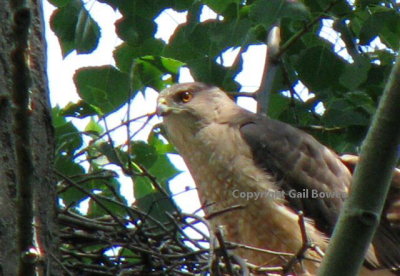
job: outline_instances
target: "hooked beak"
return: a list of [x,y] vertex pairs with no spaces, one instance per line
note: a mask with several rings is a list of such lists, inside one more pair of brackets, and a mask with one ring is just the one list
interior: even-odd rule
[[172,110],[167,104],[167,102],[165,98],[159,98],[157,105],[156,112],[158,116],[165,116],[169,114]]

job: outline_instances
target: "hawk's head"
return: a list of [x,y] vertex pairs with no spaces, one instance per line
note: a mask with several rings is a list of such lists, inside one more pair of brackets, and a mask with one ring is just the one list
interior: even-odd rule
[[213,87],[207,85],[202,83],[195,83],[189,83],[177,84],[165,89],[161,91],[158,100],[157,111],[158,115],[166,116],[172,113],[178,114],[183,113],[187,113],[187,114],[195,112],[196,107],[200,105],[204,104],[204,100],[205,96],[209,95]]
[[178,150],[190,143],[194,143],[200,139],[192,139],[198,135],[199,131],[205,127],[221,124],[231,123],[237,120],[237,118],[241,118],[240,114],[244,113],[242,109],[223,91],[216,87],[201,83],[195,82],[189,83],[176,84],[160,92],[157,103],[157,111],[158,115],[163,116],[163,124],[170,140],[178,149]]
[[227,94],[218,88],[201,83],[195,82],[191,83],[187,83],[177,84],[165,89],[160,92],[157,103],[157,114],[164,117],[164,124],[167,128],[173,124],[192,129],[213,123],[221,123],[236,112],[239,108],[227,95]]

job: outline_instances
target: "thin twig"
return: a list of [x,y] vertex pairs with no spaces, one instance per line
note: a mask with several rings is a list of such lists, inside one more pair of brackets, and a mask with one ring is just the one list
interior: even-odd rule
[[129,136],[129,138],[127,142],[129,143],[129,141],[133,140],[134,137],[146,127],[150,120],[154,117],[155,113],[153,113],[148,116],[147,116],[146,120],[142,125],[141,127],[136,130],[133,134]]
[[123,122],[119,125],[109,129],[109,130],[103,133],[91,141],[90,145],[82,149],[73,156],[73,160],[74,159],[84,154],[90,148],[92,144],[101,139],[109,133],[111,133],[124,126],[128,125],[133,122],[146,117],[153,116],[155,115],[155,112],[151,112],[153,113],[149,113],[142,115],[138,116],[129,120],[130,121]]
[[121,227],[126,228],[126,227],[115,214],[106,207],[98,198],[98,197],[89,191],[82,187],[74,181],[67,176],[62,174],[61,172],[56,171],[54,172],[65,180],[70,184],[80,191],[86,194],[110,215]]
[[74,276],[74,274],[72,274],[64,264],[62,261],[61,261],[55,256],[54,255],[50,250],[48,253],[50,256],[51,257],[57,262],[64,271],[66,273],[70,276]]
[[158,183],[157,178],[150,173],[143,165],[139,164],[137,164],[141,171],[141,175],[148,178],[156,189],[160,192],[167,198],[171,198],[171,195],[168,194],[166,190],[162,187],[160,183]]
[[274,255],[283,256],[293,257],[296,256],[292,253],[283,252],[270,250],[256,247],[251,246],[233,242],[230,241],[226,241],[226,245],[227,244],[233,248],[237,248],[251,250],[262,253],[265,253]]
[[231,262],[230,261],[229,253],[226,247],[225,246],[225,242],[222,235],[221,229],[218,226],[215,231],[215,235],[219,243],[219,248],[220,248],[219,252],[220,252],[223,258],[224,262],[226,266],[227,271],[229,275],[233,275],[233,271]]
[[226,213],[231,211],[244,209],[246,207],[243,205],[235,205],[219,210],[216,211],[206,215],[205,218],[208,220],[212,219],[217,216],[219,216]]
[[304,255],[306,251],[310,248],[310,241],[309,241],[306,229],[306,225],[303,212],[299,210],[298,215],[298,222],[301,233],[302,241],[302,246],[298,251],[295,256],[292,257],[289,261],[284,267],[283,269],[284,273],[288,273],[288,272],[292,271],[297,262],[301,261],[305,256]]
[[338,1],[333,1],[322,11],[320,15],[315,18],[303,27],[303,29],[298,32],[294,35],[282,45],[279,50],[275,55],[275,59],[279,59],[292,45],[306,33],[317,23],[323,18],[325,17],[327,12],[328,12],[337,4],[343,1],[339,0],[336,0]]

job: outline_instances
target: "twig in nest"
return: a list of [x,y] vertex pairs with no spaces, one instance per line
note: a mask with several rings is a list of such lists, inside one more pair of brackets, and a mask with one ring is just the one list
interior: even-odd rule
[[[283,270],[284,269],[280,266],[274,267],[267,267],[259,266],[249,263],[247,263],[247,267],[253,272],[256,273],[273,273],[282,274]],[[270,274],[266,274],[268,275]]]
[[[249,269],[248,269],[246,261],[238,256],[234,255],[229,252],[230,248],[225,246],[230,244],[224,240],[221,229],[217,228],[213,233],[215,237],[214,239],[218,240],[219,247],[218,250],[217,258],[213,262],[213,266],[212,275],[238,275],[240,270],[242,276],[246,276],[250,275]],[[224,272],[221,274],[220,268],[223,268]],[[218,257],[222,257],[222,262],[220,262]]]
[[[311,244],[309,239],[308,238],[305,223],[304,215],[302,211],[298,211],[298,216],[299,220],[298,221],[301,232],[302,240],[302,246],[295,255],[289,261],[284,267],[283,272],[285,274],[292,270],[294,266],[297,262],[301,262],[305,258],[304,253],[309,249],[313,249],[317,248],[315,245]],[[313,261],[317,261],[319,260],[315,260],[308,258],[306,258]],[[318,252],[317,249],[316,252]]]
[[209,220],[215,217],[225,213],[228,212],[235,210],[239,210],[245,208],[245,206],[243,205],[234,205],[223,209],[215,211],[215,212],[208,214],[204,217],[208,220]]
[[224,261],[225,262],[227,271],[229,275],[234,275],[233,272],[232,265],[230,261],[229,254],[226,247],[225,246],[225,242],[223,238],[222,233],[219,227],[218,227],[215,232],[215,235],[219,243],[220,251]]
[[250,274],[250,272],[247,265],[247,262],[243,259],[238,256],[234,255],[231,255],[232,259],[238,264],[242,271],[242,276],[249,276]]
[[294,257],[295,255],[291,253],[276,251],[260,248],[242,244],[231,242],[227,241],[226,244],[235,248],[246,249],[256,251],[262,253],[273,254],[271,255],[285,256]]

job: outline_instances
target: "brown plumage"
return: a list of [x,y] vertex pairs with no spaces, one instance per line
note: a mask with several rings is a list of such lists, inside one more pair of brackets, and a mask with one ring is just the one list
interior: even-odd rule
[[[334,152],[322,145],[309,135],[284,123],[254,114],[238,106],[220,89],[200,83],[188,83],[175,85],[161,92],[158,101],[158,113],[162,115],[168,138],[175,146],[185,161],[196,183],[197,189],[206,214],[212,214],[232,207],[231,211],[210,217],[212,227],[222,226],[227,240],[274,251],[296,254],[303,244],[297,212],[301,210],[306,215],[305,227],[308,238],[322,250],[326,249],[329,237],[335,224],[351,181],[351,169],[357,161],[353,159],[343,162]],[[392,226],[399,225],[400,217],[399,185],[393,188],[395,196],[386,205],[387,216],[383,217],[380,227],[367,255],[366,264],[370,269],[400,267],[400,231]],[[256,265],[282,266],[287,263],[288,257],[242,249],[237,251],[238,255]],[[315,275],[321,257],[315,250],[307,250],[305,256],[316,261],[304,260],[292,268],[297,275]],[[331,194],[330,198],[317,196],[321,193],[325,195]],[[371,271],[364,269],[364,276]]]

